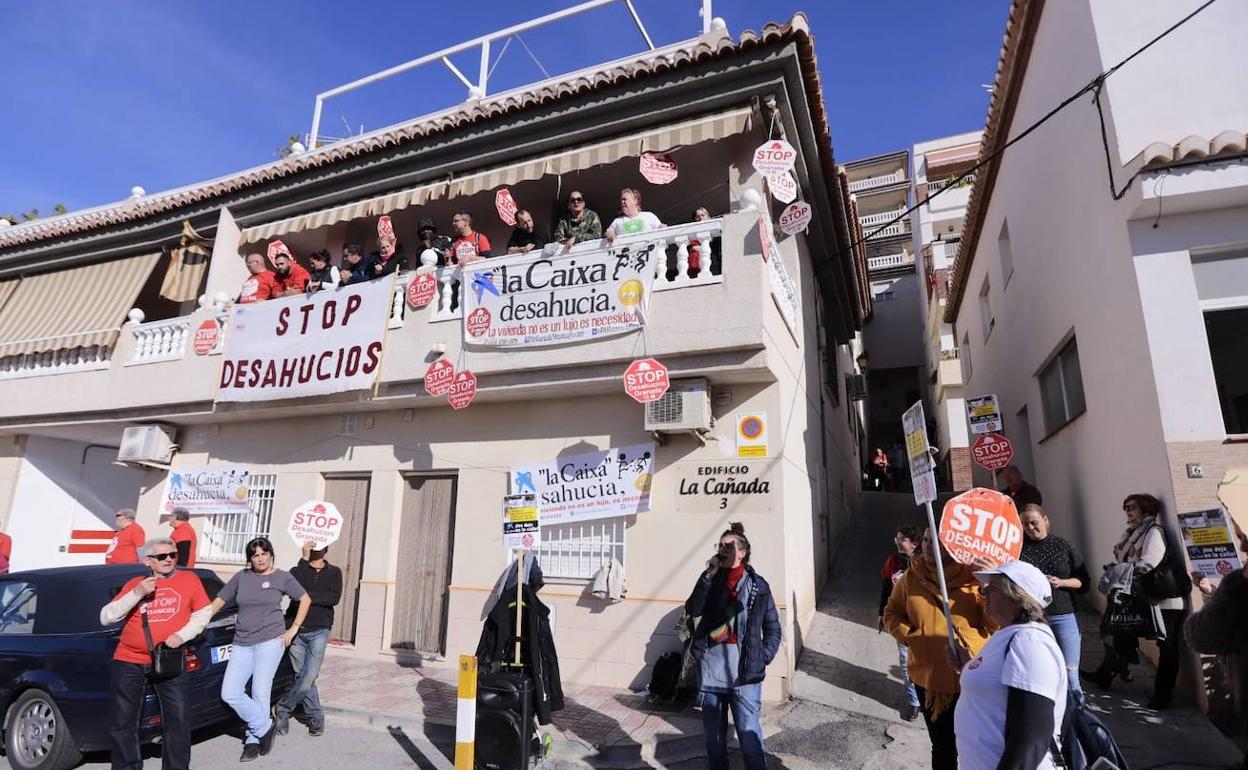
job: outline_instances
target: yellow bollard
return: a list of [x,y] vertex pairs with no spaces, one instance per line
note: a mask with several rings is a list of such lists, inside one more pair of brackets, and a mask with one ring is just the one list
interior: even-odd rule
[[455,770],[474,770],[475,719],[477,688],[477,661],[475,656],[460,655],[459,662],[458,693],[456,731]]

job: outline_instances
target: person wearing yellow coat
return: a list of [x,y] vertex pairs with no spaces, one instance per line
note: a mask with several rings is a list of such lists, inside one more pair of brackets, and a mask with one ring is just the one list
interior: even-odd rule
[[[933,534],[929,528],[923,534],[920,554],[911,559],[909,568],[895,586],[884,611],[884,622],[889,633],[909,649],[909,677],[918,689],[921,707],[931,744],[933,770],[956,770],[958,762],[954,724],[954,710],[960,689],[959,676],[950,659],[948,634],[935,563]],[[987,642],[992,631],[979,590],[979,584],[973,573],[977,567],[957,563],[941,548],[941,552],[957,645],[973,658]]]

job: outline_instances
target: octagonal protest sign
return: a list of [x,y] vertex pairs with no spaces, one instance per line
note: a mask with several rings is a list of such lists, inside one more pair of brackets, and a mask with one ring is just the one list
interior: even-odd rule
[[995,566],[1018,559],[1021,554],[1023,529],[1014,501],[1002,492],[984,488],[974,488],[953,498],[944,506],[939,527],[939,540],[947,552],[959,563],[971,564],[978,558],[986,559]]
[[447,392],[448,401],[453,408],[457,410],[465,408],[473,401],[477,387],[477,379],[473,373],[465,370],[456,374]]
[[286,531],[299,547],[310,541],[315,542],[315,549],[320,550],[335,542],[340,538],[343,526],[343,517],[334,504],[325,501],[309,500],[295,510],[292,514]]
[[678,175],[678,168],[676,162],[670,153],[643,153],[639,159],[639,171],[644,178],[653,184],[660,185],[667,184],[675,180]]
[[430,396],[439,397],[446,395],[454,378],[455,370],[450,361],[444,358],[439,358],[428,367],[424,376],[424,389]]
[[670,385],[667,368],[654,358],[645,358],[633,361],[623,375],[625,390],[629,396],[640,403],[646,403],[656,401],[666,393]]
[[755,150],[752,161],[753,167],[761,174],[768,176],[785,174],[793,169],[796,161],[796,151],[790,143],[782,139],[766,141]]
[[409,306],[414,309],[422,308],[428,305],[436,295],[438,287],[438,281],[433,271],[419,274],[410,281],[406,294],[406,300]]
[[220,338],[221,326],[216,319],[206,319],[196,330],[193,340],[193,349],[196,355],[200,356],[207,355],[215,348]]

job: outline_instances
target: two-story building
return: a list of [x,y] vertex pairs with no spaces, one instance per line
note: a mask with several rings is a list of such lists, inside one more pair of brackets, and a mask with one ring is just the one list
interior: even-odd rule
[[[859,429],[845,380],[857,371],[850,343],[868,311],[865,254],[854,248],[850,198],[834,158],[810,29],[803,15],[732,38],[719,19],[700,37],[463,105],[202,184],[0,230],[0,513],[14,541],[13,569],[99,560],[117,507],[135,507],[149,535],[166,532],[156,519],[181,469],[245,468],[245,511],[194,514],[200,564],[228,574],[243,565],[243,544],[255,535],[272,537],[282,566],[293,564],[299,547],[287,532],[293,510],[310,500],[334,503],[346,521],[329,559],[345,570],[347,589],[333,637],[361,653],[428,659],[475,650],[489,593],[511,557],[503,546],[502,498],[528,484],[568,482],[567,495],[623,494],[574,483],[612,471],[617,457],[644,458],[628,514],[588,517],[571,512],[541,528],[540,556],[565,680],[619,687],[645,683],[653,660],[673,647],[683,602],[728,522],[743,521],[754,548],[750,562],[772,582],[786,640],[768,683],[771,699],[784,693],[823,578],[860,486]],[[510,232],[495,209],[501,188],[549,229],[578,191],[608,224],[624,187],[637,188],[664,228],[532,254],[493,258],[469,268],[438,266],[417,248],[417,228],[427,218],[447,234],[454,212],[467,211],[500,253]],[[377,281],[317,295],[230,306],[247,274],[243,257],[281,239],[297,257],[355,242],[375,251],[381,215],[389,216],[412,269]],[[814,210],[806,231],[787,237],[774,225],[782,209],[754,164],[756,147],[780,138],[792,145],[796,194]],[[565,303],[550,275],[529,308],[540,320],[517,333],[474,311],[523,276],[557,269],[592,300]],[[645,407],[625,393],[624,370],[641,358],[655,358],[669,369],[671,390]],[[430,395],[426,374],[437,360],[476,375],[471,403]],[[588,580],[612,558],[626,571],[627,595],[615,604],[593,596]],[[619,269],[626,252],[651,255],[637,283],[612,289],[598,268]],[[137,462],[145,447],[121,446],[127,427],[136,435],[176,443],[170,460]],[[639,170],[643,153],[663,154],[664,179],[652,184]],[[178,240],[186,222],[206,240],[201,252]],[[288,373],[255,363],[271,359],[296,362]],[[606,319],[591,315],[618,301],[625,309]],[[408,299],[417,280],[433,299]],[[345,328],[350,314],[371,324]],[[690,221],[700,205],[712,219]]]
[[[996,158],[981,169],[971,195],[944,317],[956,330],[968,393],[997,393],[1014,450],[1033,471],[1056,532],[1076,543],[1091,565],[1105,564],[1125,528],[1121,501],[1128,493],[1147,492],[1163,500],[1166,523],[1177,531],[1176,515],[1220,508],[1219,485],[1248,467],[1245,361],[1248,321],[1248,92],[1211,75],[1238,65],[1248,10],[1243,3],[1106,0],[1057,3],[1017,0],[1013,5],[979,155]],[[1082,94],[1009,149],[1004,145],[1081,90]],[[1189,683],[1200,676],[1193,657],[1186,670]]]

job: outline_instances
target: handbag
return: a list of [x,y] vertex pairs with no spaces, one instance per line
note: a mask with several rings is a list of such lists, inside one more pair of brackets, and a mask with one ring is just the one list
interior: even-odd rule
[[1191,592],[1192,586],[1190,576],[1183,572],[1174,568],[1175,558],[1170,540],[1163,527],[1156,526],[1161,532],[1165,546],[1165,555],[1157,566],[1146,573],[1141,574],[1138,578],[1141,587],[1148,596],[1155,601],[1179,598]]
[[1109,596],[1105,612],[1102,619],[1101,630],[1103,635],[1131,636],[1143,639],[1162,641],[1166,638],[1165,627],[1160,608],[1146,597],[1136,592],[1116,591]]
[[173,678],[183,673],[185,656],[182,650],[178,648],[172,648],[163,643],[153,644],[153,641],[145,608],[140,608],[141,620],[147,647],[152,661],[152,674],[154,678],[163,680]]

